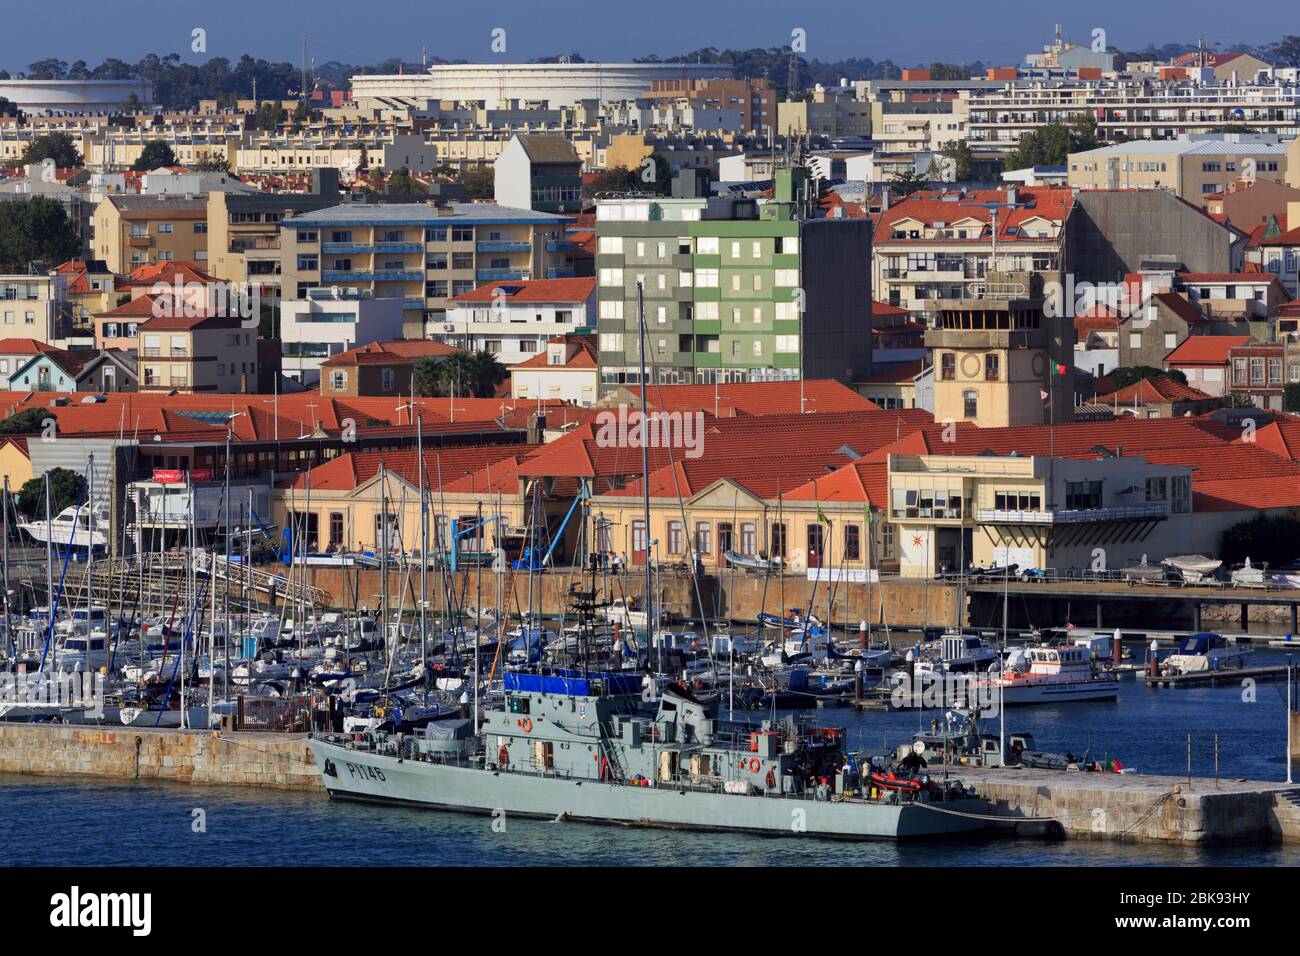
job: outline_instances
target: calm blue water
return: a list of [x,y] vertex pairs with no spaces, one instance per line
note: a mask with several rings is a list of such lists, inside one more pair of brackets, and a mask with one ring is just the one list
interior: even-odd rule
[[[1159,846],[998,840],[948,841],[920,845],[864,844],[633,829],[510,819],[505,833],[494,833],[488,817],[335,803],[314,794],[0,775],[0,863],[19,865],[323,865],[347,860],[394,865],[638,865],[720,866],[805,865],[1179,865],[1183,864],[1300,865],[1300,847],[1189,849]],[[1142,772],[1186,773],[1186,733],[1220,733],[1220,773],[1226,778],[1281,780],[1285,777],[1285,685],[1258,684],[1255,703],[1243,702],[1241,688],[1150,690],[1126,676],[1118,703],[1010,709],[1006,730],[1030,730],[1044,749],[1114,755]],[[917,713],[863,714],[842,710],[825,713],[830,722],[849,724],[855,742],[870,747],[907,738],[919,726]],[[1193,763],[1197,776],[1213,776],[1213,754],[1203,748]],[[206,833],[192,832],[193,810],[206,812]],[[1260,651],[1254,664],[1278,662],[1281,655]]]

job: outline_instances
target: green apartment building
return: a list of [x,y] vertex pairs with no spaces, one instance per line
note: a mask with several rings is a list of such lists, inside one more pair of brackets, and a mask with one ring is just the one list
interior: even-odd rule
[[348,203],[296,215],[281,222],[281,286],[285,298],[305,298],[307,289],[334,286],[359,289],[379,298],[404,298],[404,333],[407,338],[427,338],[441,333],[449,300],[489,281],[544,278],[550,261],[548,247],[560,248],[566,217],[488,203],[409,203]]
[[870,313],[870,224],[866,219],[810,218],[805,194],[810,186],[803,170],[778,170],[772,202],[720,197],[627,197],[597,203],[598,354],[602,390],[640,381],[637,300],[637,283],[642,282],[646,328],[646,362],[652,381],[667,384],[794,380],[801,378],[832,378],[848,383],[869,373],[871,358]]

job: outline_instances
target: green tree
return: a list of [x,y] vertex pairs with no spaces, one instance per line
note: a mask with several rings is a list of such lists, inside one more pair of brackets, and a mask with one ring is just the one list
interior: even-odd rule
[[1268,55],[1279,64],[1291,67],[1300,67],[1300,36],[1294,35],[1284,35],[1281,40],[1271,46],[1267,51]]
[[905,197],[927,186],[929,182],[927,177],[917,172],[914,167],[910,166],[901,168],[892,175],[889,180],[891,191],[899,192]]
[[1166,376],[1184,385],[1187,383],[1185,374],[1177,369],[1165,370],[1147,366],[1138,366],[1134,367],[1120,367],[1115,369],[1108,378],[1117,389],[1125,388],[1139,381],[1159,376]]
[[389,176],[386,186],[388,193],[400,195],[421,195],[427,193],[427,189],[421,181],[411,173],[407,167],[403,166]]
[[419,395],[439,397],[458,396],[491,397],[499,385],[509,377],[509,371],[498,362],[495,356],[485,351],[471,352],[459,350],[441,359],[426,358],[417,364],[413,373],[413,390]]
[[164,167],[177,165],[177,159],[173,150],[167,142],[159,140],[153,140],[146,143],[139,157],[132,166],[132,170],[145,172]]
[[1239,564],[1249,557],[1254,565],[1266,564],[1273,566],[1284,564],[1300,557],[1300,520],[1295,517],[1258,514],[1253,518],[1230,527],[1224,531],[1220,546],[1220,556],[1225,563]]
[[13,116],[18,115],[19,111],[17,106],[11,101],[4,97],[0,97],[0,116]]
[[201,153],[199,159],[191,166],[192,170],[203,172],[229,172],[229,161],[224,157],[212,152]]
[[472,201],[481,200],[491,200],[495,194],[495,177],[493,167],[484,163],[468,167],[461,171],[458,180],[465,190],[467,198]]
[[257,129],[265,131],[276,131],[285,121],[288,115],[281,104],[277,102],[265,102],[260,105],[254,119],[254,124]]
[[973,151],[965,140],[959,140],[945,145],[941,151],[944,156],[952,162],[954,170],[954,182],[968,182],[975,178],[973,169],[974,159]]
[[1069,154],[1094,149],[1101,145],[1095,117],[1085,114],[1080,114],[1068,123],[1055,123],[1047,124],[1023,135],[1017,147],[1006,157],[1005,169],[1009,171],[1041,165],[1050,166],[1066,166]]
[[597,172],[590,182],[584,185],[583,192],[589,198],[601,193],[608,193],[625,192],[630,188],[631,176],[626,166],[616,166]]
[[44,196],[36,196],[29,199],[0,202],[0,270],[15,272],[35,259],[50,263],[58,263],[74,257],[82,247],[75,227],[68,217],[64,206],[57,200]]
[[11,415],[0,422],[0,434],[34,434],[43,431],[43,421],[49,416],[45,409],[35,408],[30,408]]
[[22,164],[33,164],[42,162],[48,158],[52,158],[58,168],[80,168],[83,164],[82,158],[69,134],[62,132],[55,132],[35,139],[29,144],[22,157]]
[[[69,470],[57,467],[49,470],[50,486],[50,501],[49,514],[54,517],[66,508],[80,504],[84,499],[87,487],[85,476]],[[31,518],[45,514],[45,476],[38,476],[24,483],[19,490],[17,501],[18,510]]]

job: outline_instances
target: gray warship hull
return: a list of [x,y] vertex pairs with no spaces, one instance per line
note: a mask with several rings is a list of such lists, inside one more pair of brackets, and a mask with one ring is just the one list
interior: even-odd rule
[[890,840],[933,837],[981,830],[987,821],[988,805],[979,799],[945,801],[941,806],[917,802],[888,803],[856,799],[818,800],[807,797],[720,793],[674,785],[649,787],[589,779],[580,780],[544,774],[412,760],[350,748],[315,737],[309,741],[330,798],[487,814],[706,831],[729,831],[856,840]]

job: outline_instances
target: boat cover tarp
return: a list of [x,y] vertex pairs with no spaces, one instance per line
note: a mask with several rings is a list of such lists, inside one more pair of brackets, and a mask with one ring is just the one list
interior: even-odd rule
[[468,739],[472,734],[472,721],[468,719],[451,719],[429,722],[425,728],[425,737],[429,740],[457,740]]
[[507,671],[504,676],[504,687],[506,691],[542,693],[577,696],[592,696],[592,680],[598,680],[604,683],[606,692],[614,694],[640,694],[640,682],[638,678],[630,675],[606,673],[580,675],[575,671],[557,669],[549,674],[534,674]]

